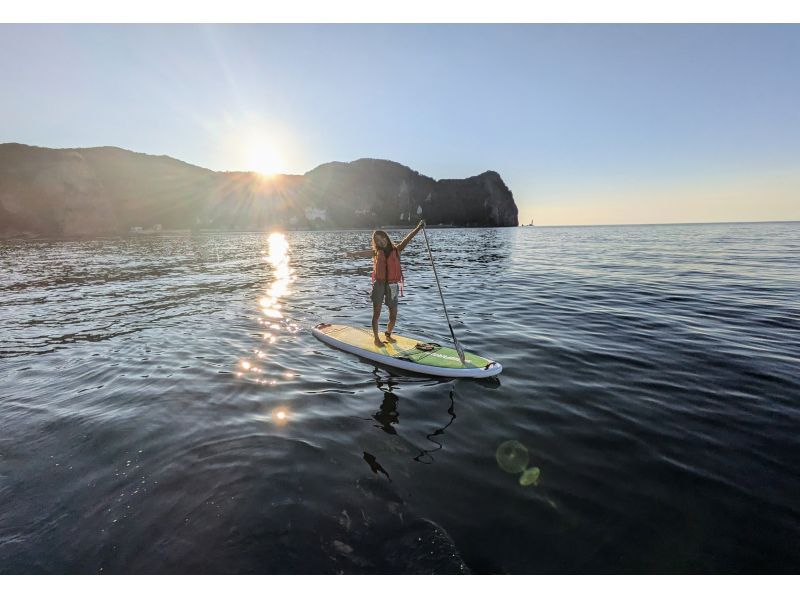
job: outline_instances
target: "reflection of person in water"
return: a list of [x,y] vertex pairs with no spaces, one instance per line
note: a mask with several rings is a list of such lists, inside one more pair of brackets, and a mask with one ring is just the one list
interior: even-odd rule
[[379,423],[382,430],[393,435],[397,434],[396,430],[393,428],[393,424],[399,424],[399,414],[397,410],[398,402],[398,396],[391,392],[384,391],[384,399],[378,412],[373,415],[373,419]]
[[402,286],[403,278],[400,260],[400,253],[424,225],[424,220],[420,220],[417,226],[398,244],[394,245],[386,232],[381,230],[375,230],[372,235],[372,248],[367,250],[348,252],[347,257],[373,257],[372,279],[373,283],[371,298],[373,307],[372,326],[376,346],[381,346],[385,343],[380,339],[378,331],[378,324],[383,303],[389,308],[389,322],[386,329],[385,336],[387,342],[394,342],[391,334],[396,322],[399,296]]

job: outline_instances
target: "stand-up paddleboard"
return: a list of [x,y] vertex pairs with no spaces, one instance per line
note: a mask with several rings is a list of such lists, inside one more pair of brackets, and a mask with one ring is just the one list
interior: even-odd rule
[[456,349],[392,334],[393,341],[380,346],[375,345],[372,329],[341,324],[319,324],[311,331],[315,337],[326,344],[369,360],[401,370],[435,376],[471,378],[486,378],[498,375],[502,370],[501,364],[468,352],[464,353],[466,364],[462,364]]

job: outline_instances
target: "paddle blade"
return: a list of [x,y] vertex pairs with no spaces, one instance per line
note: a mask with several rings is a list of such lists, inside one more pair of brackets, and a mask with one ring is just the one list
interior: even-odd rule
[[464,351],[460,343],[454,338],[454,342],[456,350],[459,356],[462,365],[466,365]]

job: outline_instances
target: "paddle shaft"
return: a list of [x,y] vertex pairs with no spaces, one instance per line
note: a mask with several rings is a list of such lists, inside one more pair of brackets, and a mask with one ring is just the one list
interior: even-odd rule
[[463,350],[457,339],[450,321],[438,276],[436,270],[429,242],[427,237],[425,224],[422,228],[425,241],[432,267],[435,279],[443,306],[447,322],[457,351],[462,365],[465,365],[465,359]]

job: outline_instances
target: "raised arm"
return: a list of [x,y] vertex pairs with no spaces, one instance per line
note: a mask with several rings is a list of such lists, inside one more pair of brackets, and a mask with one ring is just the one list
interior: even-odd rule
[[402,251],[406,246],[413,238],[425,224],[425,220],[421,220],[414,229],[401,241],[397,245],[398,251]]
[[346,252],[345,255],[347,257],[372,257],[373,253],[372,249],[366,249],[368,250],[354,251]]

